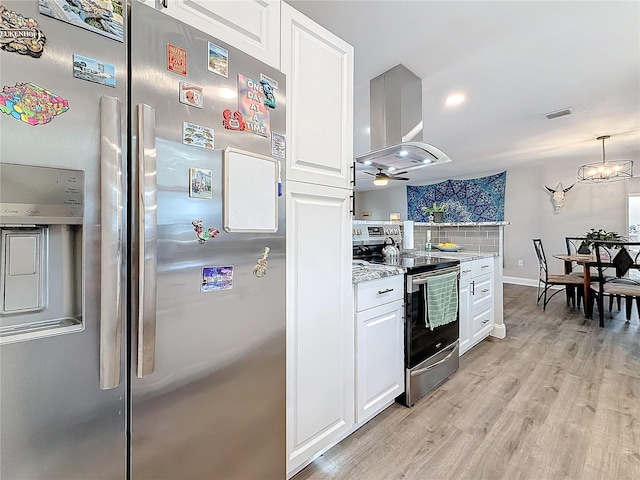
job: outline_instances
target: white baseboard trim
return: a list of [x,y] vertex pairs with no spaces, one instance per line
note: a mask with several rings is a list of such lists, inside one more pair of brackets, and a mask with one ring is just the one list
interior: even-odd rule
[[513,284],[520,285],[538,287],[538,280],[536,279],[523,278],[519,277],[503,276],[503,283]]
[[502,324],[498,324],[494,325],[494,327],[492,331],[491,336],[499,339],[504,339],[506,336],[506,327],[504,323]]

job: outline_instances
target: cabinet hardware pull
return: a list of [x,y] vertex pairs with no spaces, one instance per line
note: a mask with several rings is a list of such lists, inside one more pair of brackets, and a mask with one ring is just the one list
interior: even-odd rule
[[475,295],[475,281],[472,281],[471,284],[471,294],[474,295]]
[[481,293],[485,293],[489,292],[489,289],[483,289],[482,288]]
[[470,270],[463,270],[462,273],[469,273],[472,271]]
[[483,265],[482,264],[481,269],[487,268],[491,265]]
[[482,321],[482,324],[485,324],[489,322],[489,319],[486,319]]
[[378,290],[378,294],[383,294],[388,293],[394,290],[393,288],[390,288],[385,290],[379,291]]

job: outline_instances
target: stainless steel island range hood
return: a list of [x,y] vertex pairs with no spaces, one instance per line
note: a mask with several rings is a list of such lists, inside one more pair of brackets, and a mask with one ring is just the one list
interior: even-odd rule
[[356,162],[392,172],[409,171],[452,161],[447,155],[437,148],[422,141],[423,124],[422,117],[422,80],[401,64],[372,79],[370,83],[370,112],[371,152],[356,157]]

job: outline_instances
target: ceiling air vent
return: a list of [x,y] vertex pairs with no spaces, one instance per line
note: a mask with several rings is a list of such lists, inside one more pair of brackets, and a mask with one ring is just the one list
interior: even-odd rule
[[574,112],[572,107],[568,107],[560,110],[551,112],[544,114],[543,115],[549,120],[564,116],[569,115]]

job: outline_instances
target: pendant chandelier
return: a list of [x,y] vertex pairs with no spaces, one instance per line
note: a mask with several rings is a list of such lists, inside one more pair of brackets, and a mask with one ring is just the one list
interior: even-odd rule
[[597,140],[602,140],[602,162],[598,162],[581,165],[578,169],[578,181],[585,183],[596,183],[614,181],[627,179],[633,177],[633,161],[627,160],[606,161],[605,156],[605,152],[604,141],[611,137],[608,135],[597,137]]

